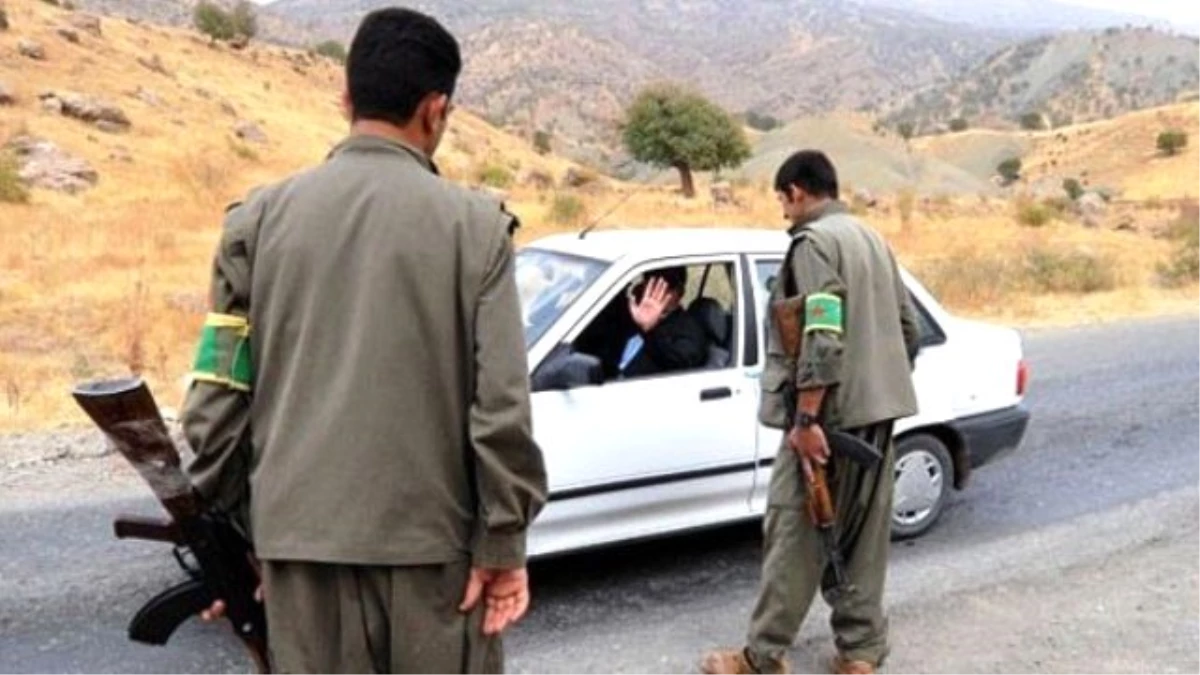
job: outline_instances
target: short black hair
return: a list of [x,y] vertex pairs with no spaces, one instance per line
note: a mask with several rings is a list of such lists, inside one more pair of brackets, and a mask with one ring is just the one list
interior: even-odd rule
[[677,266],[660,269],[647,276],[662,278],[667,285],[669,289],[677,292],[681,294],[685,291],[687,283],[687,269],[683,266]]
[[355,120],[364,119],[380,120],[402,125],[410,121],[422,100],[432,91],[452,96],[462,67],[460,50],[456,39],[432,17],[407,8],[390,7],[369,12],[360,23],[348,54],[346,68],[347,84]]
[[839,197],[838,179],[834,165],[824,153],[816,150],[802,150],[793,154],[780,166],[775,179],[775,189],[779,192],[789,192],[789,188],[794,185],[799,187],[814,197],[828,197],[834,199]]

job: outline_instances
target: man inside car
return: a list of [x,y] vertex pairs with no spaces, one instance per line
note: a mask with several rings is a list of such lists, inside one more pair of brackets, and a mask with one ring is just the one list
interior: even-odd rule
[[705,365],[708,352],[708,340],[704,329],[697,319],[684,310],[681,305],[687,282],[686,267],[669,267],[651,274],[647,282],[635,289],[629,300],[629,314],[637,329],[627,342],[619,363],[618,370],[622,378],[638,377],[699,368]]

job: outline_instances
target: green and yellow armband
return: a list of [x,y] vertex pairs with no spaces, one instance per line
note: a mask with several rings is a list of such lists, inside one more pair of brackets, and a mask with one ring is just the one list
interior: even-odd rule
[[250,391],[253,379],[253,370],[250,354],[250,326],[246,318],[234,315],[211,313],[206,318],[194,363],[192,375],[195,380],[220,384],[239,391]]
[[805,302],[805,333],[816,331],[827,331],[841,334],[843,330],[843,312],[842,299],[837,295],[826,293],[816,293],[806,296]]

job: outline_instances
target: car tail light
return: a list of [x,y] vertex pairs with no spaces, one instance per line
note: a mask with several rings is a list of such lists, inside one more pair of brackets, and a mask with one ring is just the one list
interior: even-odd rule
[[1021,359],[1018,364],[1017,370],[1016,389],[1017,396],[1023,396],[1026,390],[1030,374],[1028,363],[1023,359]]

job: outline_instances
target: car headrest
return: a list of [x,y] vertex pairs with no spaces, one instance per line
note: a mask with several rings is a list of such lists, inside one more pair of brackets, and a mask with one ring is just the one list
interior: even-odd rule
[[715,299],[705,297],[700,297],[693,302],[688,310],[704,327],[714,342],[722,345],[727,344],[730,330],[730,316]]

